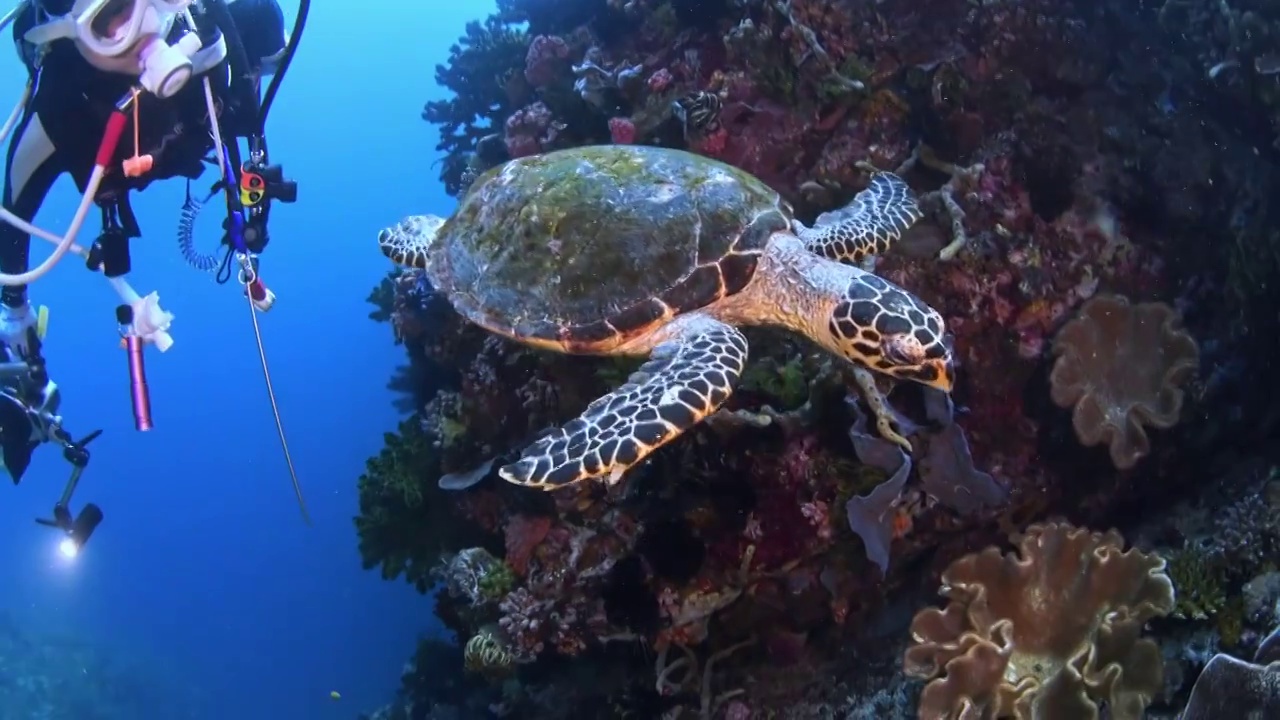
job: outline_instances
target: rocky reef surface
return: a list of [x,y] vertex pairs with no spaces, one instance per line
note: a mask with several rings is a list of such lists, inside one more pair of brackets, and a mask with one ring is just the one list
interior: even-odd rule
[[[842,363],[799,338],[748,329],[753,354],[736,391],[724,409],[612,484],[588,482],[549,494],[508,484],[495,471],[548,428],[565,423],[636,370],[637,362],[536,352],[465,323],[417,270],[395,271],[371,293],[375,320],[388,322],[409,363],[391,382],[409,415],[360,479],[359,545],[365,566],[436,595],[437,615],[457,641],[424,640],[404,673],[402,694],[373,718],[1098,718],[1238,717],[1278,700],[1246,690],[1280,685],[1280,641],[1268,635],[1280,621],[1280,416],[1274,367],[1280,327],[1280,6],[1270,0],[1169,0],[1162,2],[1012,0],[500,0],[497,14],[470,25],[435,78],[453,94],[422,112],[440,130],[441,180],[456,197],[488,170],[514,158],[587,144],[645,144],[686,149],[744,168],[781,193],[804,223],[843,206],[868,183],[868,167],[898,171],[917,193],[926,216],[875,265],[876,273],[916,293],[945,316],[961,370],[950,398],[912,385],[864,387]],[[884,419],[911,444],[908,454],[880,428]]]
[[36,630],[4,611],[0,611],[0,717],[27,720],[130,720],[158,717],[186,720],[207,716],[209,698],[139,658],[106,651],[71,633],[44,629]]

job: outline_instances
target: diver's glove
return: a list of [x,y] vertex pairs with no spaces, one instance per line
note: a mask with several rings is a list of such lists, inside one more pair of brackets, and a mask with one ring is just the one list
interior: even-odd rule
[[0,342],[9,350],[11,362],[26,358],[30,351],[30,340],[31,332],[37,323],[37,314],[31,310],[30,306],[24,303],[21,307],[14,308],[0,303]]

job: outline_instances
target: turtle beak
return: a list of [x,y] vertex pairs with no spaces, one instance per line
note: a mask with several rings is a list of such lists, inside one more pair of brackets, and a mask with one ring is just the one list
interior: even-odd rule
[[955,369],[950,357],[926,361],[926,375],[933,376],[934,380],[924,382],[928,386],[949,394],[952,391],[955,379]]
[[925,360],[914,366],[904,366],[890,373],[901,379],[910,380],[941,391],[945,393],[951,393],[955,378],[955,368],[949,353],[946,357]]

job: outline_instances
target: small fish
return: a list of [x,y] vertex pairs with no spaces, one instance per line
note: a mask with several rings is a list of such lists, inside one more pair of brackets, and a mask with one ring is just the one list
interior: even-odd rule
[[334,690],[329,693],[330,699],[336,701],[341,700],[341,695],[338,691]]

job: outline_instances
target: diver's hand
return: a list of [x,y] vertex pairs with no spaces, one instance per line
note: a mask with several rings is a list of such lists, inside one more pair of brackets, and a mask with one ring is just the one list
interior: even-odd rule
[[37,316],[27,304],[15,309],[0,303],[0,340],[10,351],[10,361],[14,361],[26,359],[30,351],[30,339],[37,322]]

